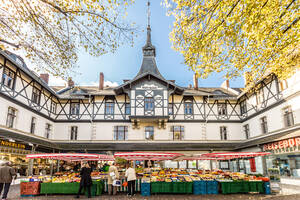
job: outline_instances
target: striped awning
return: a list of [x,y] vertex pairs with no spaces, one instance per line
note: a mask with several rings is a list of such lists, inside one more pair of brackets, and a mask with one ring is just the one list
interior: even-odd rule
[[178,157],[183,155],[184,154],[176,153],[158,152],[118,152],[114,154],[114,156],[115,158],[120,157],[118,158],[123,158],[127,160],[172,160]]
[[209,158],[211,158],[219,160],[227,160],[239,158],[250,158],[254,157],[265,156],[271,154],[270,152],[225,152],[221,153],[212,153],[202,154],[198,157]]
[[41,153],[42,154],[29,154],[25,157],[33,159],[35,158],[52,159],[59,160],[74,161],[91,160],[89,161],[108,160],[106,161],[114,160],[114,157],[109,155],[100,154],[96,154],[78,153],[49,153],[45,154]]

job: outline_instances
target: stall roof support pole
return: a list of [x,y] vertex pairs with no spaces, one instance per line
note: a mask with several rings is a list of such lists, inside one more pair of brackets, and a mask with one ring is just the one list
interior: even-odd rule
[[[28,169],[27,174],[28,176],[32,176],[33,174],[33,167],[34,159],[29,159],[28,165]],[[31,152],[32,154],[35,153],[35,149],[36,149],[38,145],[32,145]]]

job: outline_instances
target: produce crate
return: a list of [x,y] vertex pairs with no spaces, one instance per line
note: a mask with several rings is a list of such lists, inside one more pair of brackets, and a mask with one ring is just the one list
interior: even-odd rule
[[[76,182],[72,182],[74,183],[41,183],[41,187],[40,194],[77,194],[78,192],[80,183]],[[93,184],[91,187],[91,194],[92,196],[96,196],[98,192],[99,195],[102,194],[102,188],[104,187],[98,185],[102,185],[102,182],[93,182]],[[82,194],[86,194],[84,195],[88,196],[88,191],[83,189],[81,193]],[[99,188],[101,187],[101,189]],[[99,190],[100,189],[100,192]]]
[[161,182],[152,182],[151,185],[151,193],[160,193],[161,191]]
[[218,182],[216,181],[206,181],[206,193],[209,194],[218,194]]
[[264,182],[264,193],[267,194],[271,194],[270,182]]
[[264,188],[263,186],[264,182],[260,181],[254,181],[256,182],[252,181],[250,181],[248,182],[249,186],[249,192],[255,192],[264,193]]
[[172,183],[173,185],[173,193],[187,193],[186,191],[186,187],[185,182],[174,182]]
[[206,181],[194,181],[193,184],[193,194],[197,194],[195,195],[202,194],[206,194],[207,189],[206,188]]
[[141,186],[141,195],[144,196],[150,196],[151,195],[150,184],[151,183],[142,183]]
[[40,182],[21,182],[20,187],[20,195],[22,196],[35,195],[39,195],[40,193]]
[[161,185],[161,193],[172,193],[173,189],[173,183],[171,182],[162,182]]
[[230,189],[231,187],[231,182],[220,182],[221,186],[222,194],[228,194],[232,191]]

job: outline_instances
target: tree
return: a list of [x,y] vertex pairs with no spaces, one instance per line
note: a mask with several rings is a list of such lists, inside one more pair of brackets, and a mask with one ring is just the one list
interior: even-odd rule
[[174,49],[180,52],[184,57],[184,62],[201,77],[206,78],[211,72],[225,72],[227,78],[231,78],[239,76],[246,72],[250,72],[252,81],[256,81],[264,75],[271,73],[275,73],[279,78],[284,79],[293,74],[300,65],[300,54],[299,50],[300,46],[300,24],[299,20],[300,16],[299,8],[300,4],[298,0],[236,0],[232,1],[210,0],[191,0],[187,1],[179,0],[165,0],[164,4],[168,10],[168,14],[175,17],[175,21],[173,27],[170,37]]
[[54,75],[66,78],[75,66],[78,58],[78,53],[82,48],[93,56],[100,56],[110,51],[114,51],[120,45],[127,42],[132,43],[134,38],[135,30],[134,25],[126,22],[122,17],[126,17],[126,8],[135,0],[0,0],[0,47],[3,49],[8,49],[20,50],[31,62],[35,64],[35,69],[46,71]]

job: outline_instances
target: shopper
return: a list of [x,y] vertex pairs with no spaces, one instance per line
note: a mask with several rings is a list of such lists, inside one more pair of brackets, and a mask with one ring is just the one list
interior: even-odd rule
[[2,193],[3,185],[4,187],[4,191],[2,196],[2,200],[3,200],[7,199],[7,195],[9,191],[9,189],[13,179],[14,178],[16,177],[16,173],[14,169],[10,166],[12,164],[9,162],[7,162],[0,166],[0,194]]
[[132,196],[135,195],[135,188],[136,176],[136,172],[134,168],[130,165],[127,165],[127,169],[125,173],[125,177],[127,178],[128,186],[128,196]]
[[80,173],[81,176],[80,185],[77,196],[76,197],[76,198],[80,198],[79,197],[81,193],[81,191],[83,188],[88,189],[88,198],[91,198],[91,187],[92,183],[91,174],[92,171],[88,163],[84,163]]
[[117,191],[117,186],[113,186],[113,181],[119,179],[119,175],[117,167],[116,168],[115,163],[112,163],[109,168],[108,173],[109,174],[108,179],[108,183],[107,181],[108,187],[108,191],[109,195],[116,195]]

